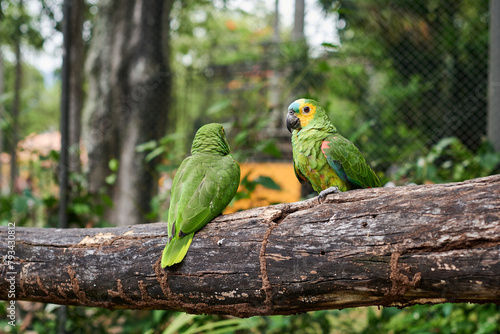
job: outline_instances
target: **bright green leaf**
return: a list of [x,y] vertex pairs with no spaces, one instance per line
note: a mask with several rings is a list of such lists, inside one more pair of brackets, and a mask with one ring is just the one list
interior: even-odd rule
[[114,172],[117,172],[118,170],[119,165],[119,161],[118,160],[113,158],[114,159],[110,159],[110,161],[108,163],[109,169]]

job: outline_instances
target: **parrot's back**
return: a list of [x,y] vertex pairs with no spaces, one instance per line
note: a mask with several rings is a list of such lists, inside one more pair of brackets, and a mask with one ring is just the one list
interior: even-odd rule
[[213,123],[206,125],[199,129],[194,139],[191,151],[192,155],[184,160],[180,166],[173,180],[168,218],[168,231],[169,241],[162,254],[161,266],[165,267],[181,262],[184,258],[191,244],[194,234],[214,218],[220,214],[233,198],[238,188],[240,177],[240,167],[229,152],[229,146],[225,137],[225,132],[221,124]]
[[239,184],[240,169],[238,164],[231,155],[221,156],[217,155],[200,153],[187,158],[185,160],[179,169],[174,180],[172,189],[171,202],[172,206],[169,210],[168,220],[169,225],[176,223],[182,225],[182,232],[186,234],[191,233],[194,228],[200,229],[207,223],[220,214],[229,203],[234,196]]

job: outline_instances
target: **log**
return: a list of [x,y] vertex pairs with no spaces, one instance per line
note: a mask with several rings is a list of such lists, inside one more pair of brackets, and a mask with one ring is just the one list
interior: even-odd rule
[[110,228],[74,229],[51,229],[4,227],[0,228],[0,248],[3,259],[1,266],[0,299],[23,300],[111,308],[180,310],[191,313],[226,314],[242,317],[260,315],[293,314],[307,311],[376,305],[405,307],[416,304],[453,302],[500,303],[500,174],[459,183],[359,190],[329,195],[322,204],[315,198],[295,203],[290,203],[252,209],[218,217],[197,233],[184,262],[165,270],[160,267],[161,253],[167,240],[167,224],[161,223]]

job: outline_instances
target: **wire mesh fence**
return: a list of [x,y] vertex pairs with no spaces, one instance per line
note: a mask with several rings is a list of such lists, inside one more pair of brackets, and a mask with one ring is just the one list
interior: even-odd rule
[[[87,54],[87,110],[101,100],[99,112],[105,115],[108,106],[110,116],[98,122],[95,128],[84,118],[85,138],[91,138],[97,131],[110,138],[102,169],[107,169],[108,159],[122,159],[119,153],[125,141],[131,138],[126,131],[135,117],[144,136],[140,144],[166,133],[168,159],[174,164],[187,154],[195,130],[205,123],[216,121],[226,125],[231,146],[238,160],[291,160],[290,135],[283,124],[287,106],[298,97],[313,98],[323,105],[339,132],[356,144],[373,167],[386,175],[407,163],[416,161],[444,138],[456,137],[470,153],[485,150],[488,100],[489,1],[421,0],[415,1],[399,0],[383,1],[365,0],[360,1],[321,1],[324,12],[316,18],[320,20],[327,14],[337,36],[324,36],[322,46],[308,43],[309,36],[292,39],[286,25],[277,32],[272,7],[251,12],[231,7],[230,2],[212,3],[171,2],[162,24],[150,25],[148,32],[141,34],[139,28],[147,26],[148,18],[144,16],[122,33],[120,17],[132,17],[131,11],[123,10],[122,16],[114,15],[121,2],[87,3],[86,10],[93,15],[91,20],[84,20],[85,41],[104,52]],[[133,86],[134,82],[141,86],[140,77],[157,79],[156,71],[173,82],[157,100],[147,98],[149,92]],[[6,98],[2,129],[4,151],[8,153],[13,138],[12,98]],[[126,101],[151,100],[147,113],[136,114]],[[7,76],[14,76],[12,57],[7,57]],[[168,118],[166,131],[154,129],[151,124],[164,125],[165,114]],[[158,50],[144,63],[151,45],[157,45]],[[5,97],[13,92],[8,79],[4,88]],[[4,169],[3,188],[8,182],[8,174]],[[6,169],[8,158],[4,153],[2,166]],[[119,62],[114,61],[108,54],[118,55]],[[164,57],[160,67],[153,63]],[[141,42],[131,46],[138,35]],[[25,112],[31,108],[24,102]]]
[[[486,141],[488,58],[488,1],[473,2],[463,1],[346,1],[337,9],[340,45],[325,44],[311,56],[311,48],[302,42],[215,44],[208,52],[208,59],[203,67],[190,66],[186,76],[178,79],[183,88],[177,95],[182,108],[199,110],[190,114],[196,119],[208,110],[211,116],[232,120],[239,134],[248,127],[245,121],[253,124],[259,122],[247,115],[255,113],[259,119],[264,119],[273,132],[279,134],[284,125],[279,119],[284,117],[287,105],[298,97],[316,98],[326,109],[341,133],[350,138],[367,154],[371,161],[385,170],[395,163],[401,163],[414,159],[425,152],[442,138],[456,137],[470,150],[477,151]],[[278,90],[279,106],[273,105],[272,96]],[[205,96],[197,107],[196,93]],[[273,80],[278,75],[278,85],[273,85]],[[241,59],[231,62],[226,60],[232,57]],[[184,106],[181,101],[190,101]],[[277,120],[273,125],[269,120]]]

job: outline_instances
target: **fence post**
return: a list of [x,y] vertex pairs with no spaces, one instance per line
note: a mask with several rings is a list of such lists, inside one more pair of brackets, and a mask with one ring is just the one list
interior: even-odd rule
[[500,0],[490,0],[490,43],[489,58],[488,101],[488,108],[487,131],[488,140],[492,143],[496,151],[500,151]]
[[[61,139],[61,144],[59,164],[59,183],[60,191],[59,210],[58,214],[59,220],[58,224],[59,228],[68,228],[68,217],[67,213],[68,201],[68,194],[69,144],[69,98],[70,92],[69,88],[70,84],[70,71],[71,31],[71,0],[65,0],[63,4],[63,59],[61,77],[61,105],[60,109],[61,113],[60,125]],[[66,333],[65,327],[67,316],[67,307],[62,305],[58,311],[58,333],[62,334]]]

